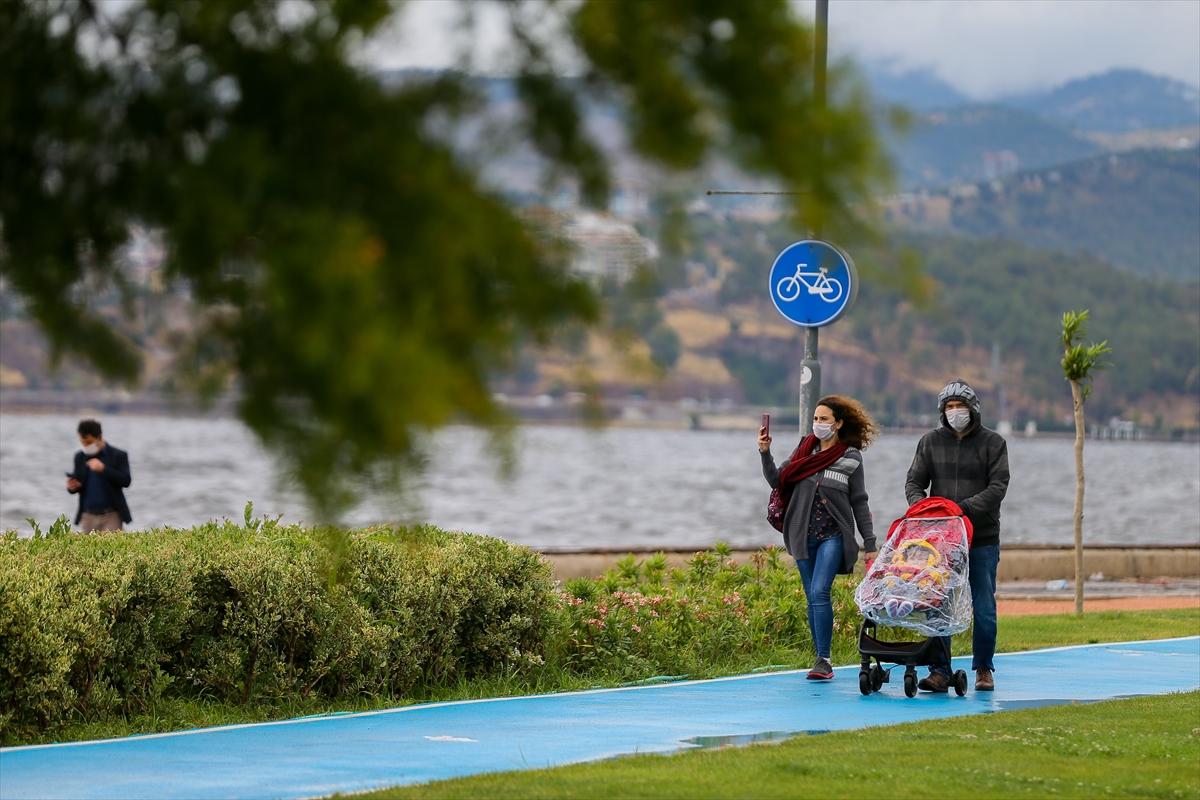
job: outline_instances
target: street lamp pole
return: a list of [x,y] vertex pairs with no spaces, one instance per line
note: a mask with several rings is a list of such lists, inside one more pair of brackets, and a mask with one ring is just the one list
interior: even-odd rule
[[[801,439],[812,432],[812,420],[816,405],[821,396],[821,367],[819,357],[819,327],[807,327],[805,331],[799,394],[799,423]],[[815,112],[819,116],[826,104],[826,84],[828,29],[828,0],[816,0],[814,84],[813,89]],[[821,179],[824,143],[819,137],[814,146],[813,170],[814,174],[814,189]],[[816,229],[809,237],[819,239],[822,232]]]

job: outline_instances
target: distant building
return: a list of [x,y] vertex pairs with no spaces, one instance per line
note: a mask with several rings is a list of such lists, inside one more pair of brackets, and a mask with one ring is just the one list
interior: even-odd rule
[[571,263],[571,272],[596,282],[608,278],[622,284],[629,279],[638,265],[652,260],[658,256],[654,243],[642,237],[632,225],[610,216],[591,212],[580,212],[571,216],[563,228],[563,233],[574,247]]
[[1015,153],[1005,150],[997,152],[985,152],[982,157],[983,167],[983,175],[986,180],[994,180],[1016,172],[1019,168],[1019,160]]
[[646,217],[650,211],[650,202],[649,193],[644,182],[622,179],[616,182],[610,201],[610,208],[614,216],[624,219],[635,219]]
[[946,195],[937,195],[905,193],[882,201],[882,206],[886,220],[891,224],[912,227],[932,229],[949,227],[952,223],[953,199]]

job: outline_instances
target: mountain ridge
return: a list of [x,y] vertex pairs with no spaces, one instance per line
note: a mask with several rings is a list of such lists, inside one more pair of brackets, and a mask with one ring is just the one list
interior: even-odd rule
[[1066,164],[1021,172],[998,181],[981,181],[894,200],[884,206],[890,222],[899,227],[966,235],[975,238],[999,237],[1017,240],[1034,249],[1068,252],[1085,251],[1131,273],[1200,282],[1200,147],[1161,149],[1102,154]]

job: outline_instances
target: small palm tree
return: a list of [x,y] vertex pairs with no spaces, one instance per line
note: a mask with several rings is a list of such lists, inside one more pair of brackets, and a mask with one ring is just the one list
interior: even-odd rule
[[1092,387],[1093,371],[1106,369],[1109,365],[1102,357],[1112,352],[1105,341],[1084,346],[1081,342],[1087,331],[1088,309],[1078,313],[1071,311],[1063,314],[1060,341],[1064,349],[1062,363],[1065,377],[1071,384],[1076,435],[1075,439],[1076,487],[1074,511],[1075,579],[1075,615],[1083,616],[1083,599],[1084,579],[1082,525],[1085,481],[1083,455],[1085,432],[1083,405]]

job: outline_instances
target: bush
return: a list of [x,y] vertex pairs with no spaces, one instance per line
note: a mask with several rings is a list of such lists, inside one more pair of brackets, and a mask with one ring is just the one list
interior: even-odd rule
[[[305,528],[252,519],[248,508],[244,524],[213,523],[186,530],[163,529],[139,533],[73,534],[65,519],[27,541],[8,533],[0,544],[0,739],[8,743],[45,739],[76,722],[72,736],[97,736],[87,723],[116,724],[99,735],[162,729],[158,714],[166,712],[176,728],[232,720],[273,718],[360,704],[379,708],[417,699],[550,691],[669,675],[711,676],[777,663],[808,665],[814,656],[799,573],[777,548],[765,549],[744,566],[732,562],[728,545],[697,553],[684,569],[669,570],[663,553],[641,561],[629,556],[603,577],[552,584],[547,564],[535,553],[505,541],[427,527]],[[854,636],[858,620],[852,597],[856,579],[844,575],[834,583],[834,661],[856,661]]]
[[292,696],[333,698],[361,692],[400,696],[417,684],[453,680],[539,663],[555,602],[548,567],[530,550],[486,537],[449,533],[433,528],[307,529],[249,518],[244,525],[212,523],[192,529],[77,535],[62,523],[28,541],[9,533],[0,546],[0,736],[10,741],[74,720],[140,712],[162,696],[243,703],[255,699]]
[[[667,571],[665,556],[661,553],[641,562],[630,556],[599,580],[570,580],[560,592],[559,606],[567,618],[550,644],[554,661],[576,672],[615,675],[630,679],[666,674],[688,674],[709,672],[715,664],[735,661],[740,657],[799,650],[808,659],[814,650],[807,624],[807,608],[799,573],[779,548],[769,548],[755,555],[749,564],[737,566],[727,545],[719,544],[713,550],[696,553],[686,568]],[[835,581],[832,598],[835,612],[834,658],[845,658],[855,651],[854,635],[859,621],[853,600],[854,580],[846,576]]]

